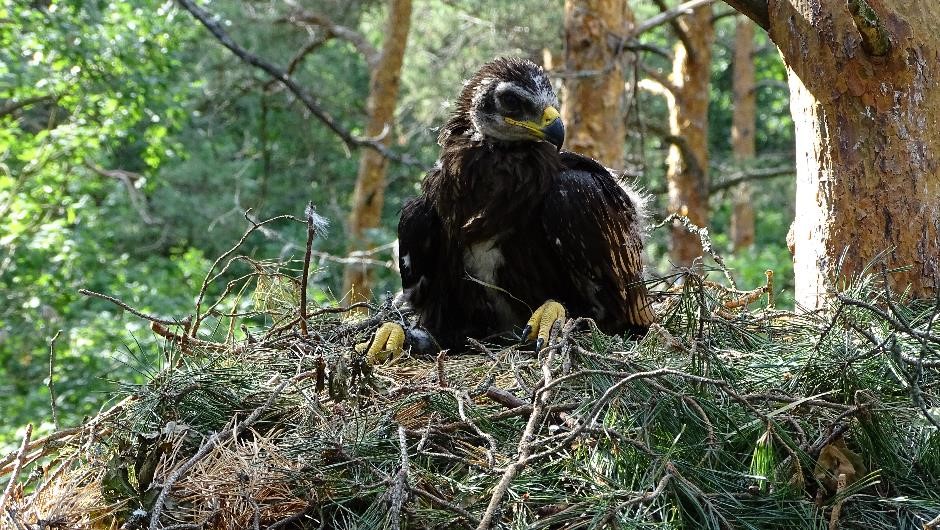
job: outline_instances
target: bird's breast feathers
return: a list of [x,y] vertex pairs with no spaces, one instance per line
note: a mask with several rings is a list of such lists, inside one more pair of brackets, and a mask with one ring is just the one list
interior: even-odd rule
[[498,282],[497,273],[504,263],[504,255],[499,247],[495,238],[485,240],[473,243],[467,246],[464,252],[463,259],[463,263],[467,273],[475,279],[488,284],[494,285]]
[[463,263],[466,276],[463,280],[472,282],[478,285],[482,295],[481,302],[485,304],[494,321],[511,324],[516,316],[506,294],[505,286],[500,285],[502,280],[500,273],[506,262],[505,252],[501,249],[496,237],[469,244],[463,252]]

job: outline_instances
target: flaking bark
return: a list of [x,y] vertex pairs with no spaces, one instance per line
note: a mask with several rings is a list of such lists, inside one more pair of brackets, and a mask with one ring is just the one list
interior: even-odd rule
[[909,0],[868,0],[870,23],[884,30],[883,36],[891,45],[872,48],[872,34],[863,32],[845,2],[823,2],[816,0],[790,0],[770,3],[769,32],[787,62],[791,92],[791,108],[795,123],[797,180],[796,219],[794,224],[796,301],[809,309],[822,305],[831,295],[830,286],[841,277],[857,275],[884,251],[888,266],[910,267],[892,276],[894,288],[903,289],[910,285],[913,296],[933,296],[940,281],[940,87],[940,3]]
[[625,131],[624,119],[626,90],[624,80],[624,67],[634,60],[632,54],[623,52],[622,44],[634,26],[633,14],[625,0],[565,0],[565,66],[569,76],[565,79],[562,114],[567,133],[566,148],[591,157],[612,168],[623,168]]

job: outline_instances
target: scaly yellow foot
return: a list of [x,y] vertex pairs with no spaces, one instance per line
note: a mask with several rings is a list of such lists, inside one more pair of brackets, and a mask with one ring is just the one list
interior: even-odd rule
[[552,328],[556,322],[564,323],[566,319],[566,310],[561,304],[553,300],[549,300],[536,309],[523,330],[522,335],[524,340],[536,340],[536,352],[540,351],[542,347],[548,340]]
[[366,360],[371,365],[381,364],[400,356],[403,350],[405,338],[405,332],[402,326],[396,323],[390,322],[386,322],[380,326],[370,342],[357,344],[355,349],[360,352],[366,350]]

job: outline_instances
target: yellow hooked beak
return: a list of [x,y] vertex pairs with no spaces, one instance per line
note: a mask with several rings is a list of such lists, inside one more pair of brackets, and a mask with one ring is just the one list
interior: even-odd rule
[[506,123],[524,128],[536,138],[550,142],[560,150],[564,140],[565,132],[563,123],[560,117],[559,111],[553,106],[549,106],[544,109],[540,122],[514,120],[508,117],[503,117]]

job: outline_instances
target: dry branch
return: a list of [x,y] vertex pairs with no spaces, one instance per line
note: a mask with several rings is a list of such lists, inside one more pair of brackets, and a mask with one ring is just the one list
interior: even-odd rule
[[59,329],[49,341],[49,363],[47,387],[48,387],[50,395],[50,404],[53,423],[55,430],[59,429],[56,400],[56,396],[53,377],[54,377],[55,355],[55,343],[63,331]]
[[4,511],[7,499],[11,491],[16,484],[20,470],[24,463],[28,449],[33,428],[32,424],[28,424],[22,441],[20,447],[16,453],[13,469],[9,480],[0,498],[0,514]]
[[158,224],[160,220],[152,216],[149,211],[148,206],[147,199],[141,191],[137,188],[136,183],[145,177],[141,174],[120,169],[112,170],[105,169],[94,164],[86,160],[84,164],[88,169],[101,176],[114,179],[122,183],[126,189],[132,205],[137,212],[141,220],[146,224],[151,225]]
[[41,95],[15,100],[6,100],[0,108],[0,118],[10,115],[21,109],[31,105],[48,101],[53,101],[58,99],[58,96],[48,95]]
[[[189,355],[159,372],[124,401],[84,425],[29,442],[0,462],[0,477],[37,462],[49,470],[45,476],[17,480],[5,502],[15,526],[32,529],[41,520],[81,529],[129,523],[152,528],[231,528],[340,527],[588,527],[592,524],[668,526],[678,516],[698,527],[735,528],[755,524],[754,513],[780,527],[825,526],[830,518],[813,504],[817,491],[829,503],[811,473],[824,446],[841,439],[877,468],[900,453],[885,445],[902,439],[906,450],[927,448],[930,421],[916,416],[936,401],[939,307],[902,306],[883,289],[883,278],[854,285],[841,296],[861,303],[827,314],[799,315],[786,311],[725,305],[746,293],[687,270],[682,288],[654,294],[660,322],[639,342],[600,334],[587,319],[570,319],[538,354],[510,345],[475,342],[468,351],[428,358],[401,357],[391,364],[369,366],[355,350],[385,320],[408,321],[409,315],[389,301],[372,307],[372,317],[353,321],[343,306],[329,306],[303,313],[296,296],[269,310],[284,319],[262,325],[245,320],[244,335],[223,344],[198,339],[154,323],[172,353],[184,346]],[[922,524],[935,516],[938,470],[929,458],[916,479],[892,478],[890,498],[870,489],[843,504],[838,524],[848,528],[863,512],[876,530],[891,530],[903,516]],[[782,472],[761,478],[773,494],[743,492],[754,480],[746,464],[756,432],[771,432]],[[300,271],[289,277],[267,261],[257,274],[301,284]],[[208,284],[224,281],[210,270]],[[877,388],[854,394],[845,388]],[[895,350],[914,356],[905,363]],[[892,505],[902,495],[914,500]]]
[[79,289],[78,292],[83,295],[102,299],[108,301],[126,311],[148,321],[165,325],[185,325],[185,320],[170,319],[153,316],[133,308],[126,303],[112,296],[84,289]]
[[311,372],[305,372],[282,382],[271,392],[264,404],[257,408],[244,420],[239,422],[237,416],[232,418],[232,426],[219,433],[213,434],[208,440],[203,443],[197,452],[179,467],[164,481],[163,486],[157,498],[151,515],[150,530],[157,530],[162,527],[160,519],[167,497],[173,486],[177,482],[211,451],[219,444],[239,436],[258,421],[263,413],[268,410],[281,393],[288,385],[316,375]]
[[649,31],[666,23],[671,23],[677,18],[689,13],[696,8],[709,5],[717,0],[689,0],[671,9],[665,10],[659,14],[649,18],[636,26],[632,36],[635,37]]
[[[250,210],[245,212],[246,219],[251,223],[251,227],[246,231],[235,245],[216,259],[210,267],[203,282],[198,295],[195,308],[195,313],[192,326],[189,330],[189,334],[195,338],[196,334],[205,315],[200,313],[202,304],[207,290],[210,283],[219,278],[227,270],[228,264],[219,272],[213,275],[213,273],[220,263],[224,261],[237,251],[252,233],[256,230],[262,229],[265,225],[278,221],[288,219],[296,221],[304,222],[291,215],[281,215],[258,222],[253,221],[249,216]],[[167,324],[166,320],[158,322],[162,324]],[[171,323],[182,323],[181,321]],[[158,320],[149,319],[155,322]]]
[[[679,8],[671,11],[664,0],[653,0],[654,4],[659,8],[661,12],[659,17],[653,17],[650,19],[659,24],[658,19],[665,14],[669,14],[667,21],[666,21],[679,40],[689,56],[694,61],[696,50],[687,33],[680,23],[678,18],[685,14],[690,13],[693,8],[686,7],[682,10],[685,4],[679,6]],[[693,4],[697,7],[701,5],[708,5],[714,2],[714,0],[709,1],[707,0],[693,0]]]
[[307,325],[307,295],[311,255],[313,241],[317,233],[317,217],[312,202],[308,202],[305,213],[307,229],[305,252],[301,277],[300,298],[299,313],[301,332],[304,337],[309,336]]
[[551,369],[557,348],[548,346],[541,361],[542,381],[543,385],[541,390],[532,398],[532,411],[517,444],[517,459],[506,468],[499,482],[493,489],[489,503],[478,525],[476,530],[489,530],[493,525],[496,514],[511,483],[518,473],[527,465],[533,449],[533,443],[536,431],[551,397],[547,389],[553,380],[552,369]]
[[380,53],[368,40],[362,33],[352,28],[338,24],[325,15],[300,9],[278,21],[283,22],[289,22],[296,25],[318,28],[324,33],[323,38],[335,37],[346,41],[353,45],[366,61],[370,70],[375,68],[380,58]]
[[354,135],[333,118],[322,106],[316,98],[300,86],[289,74],[244,48],[234,41],[214,18],[214,17],[190,0],[176,0],[179,4],[203,24],[218,41],[245,63],[260,69],[282,84],[303,103],[306,108],[341,140],[348,147],[365,147],[373,149],[388,159],[409,165],[421,165],[410,156],[393,152],[381,142],[381,138],[363,138]]

